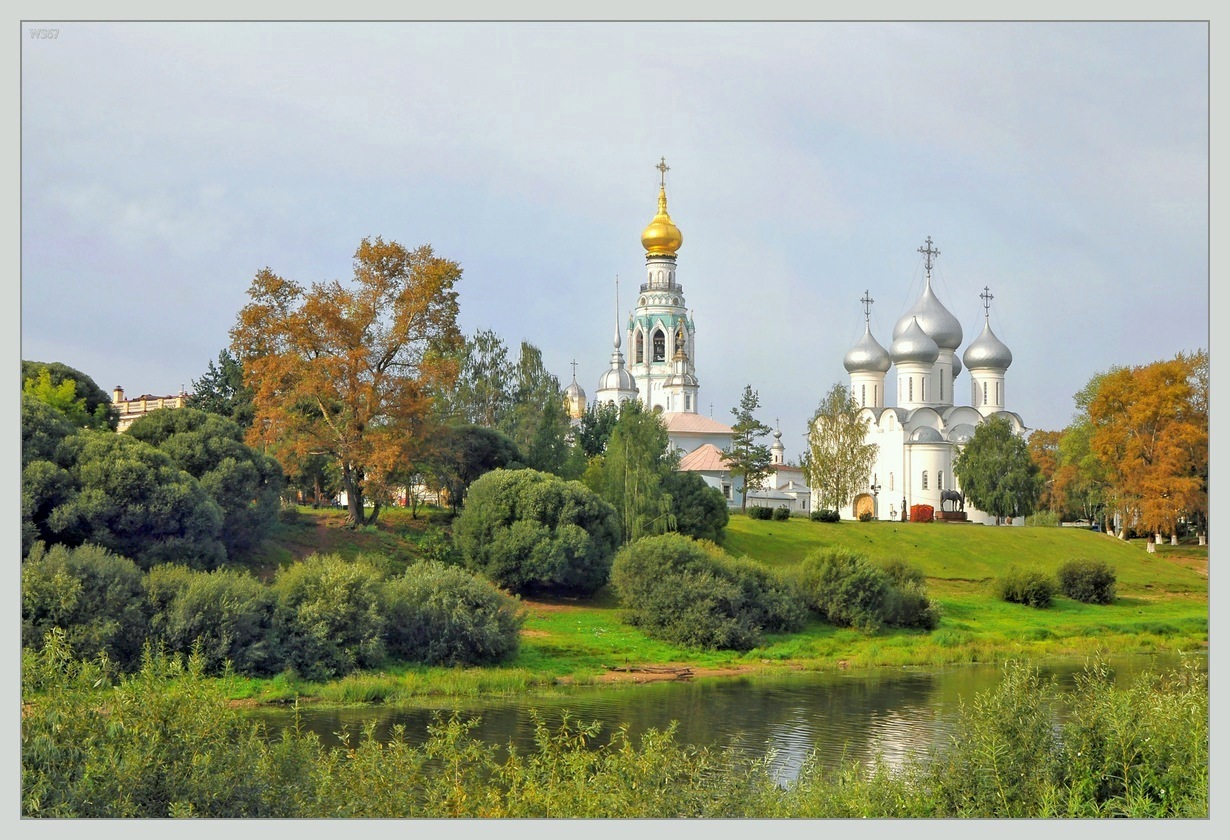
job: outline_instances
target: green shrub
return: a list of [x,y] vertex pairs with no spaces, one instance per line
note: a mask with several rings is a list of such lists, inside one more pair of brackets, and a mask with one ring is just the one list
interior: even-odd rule
[[1108,604],[1114,601],[1116,590],[1116,572],[1105,560],[1073,559],[1062,564],[1057,571],[1060,592],[1067,597],[1086,603]]
[[729,509],[721,491],[707,484],[697,472],[671,471],[662,482],[662,490],[671,496],[671,507],[676,521],[674,531],[696,539],[706,539],[718,543],[722,542],[725,528],[729,521]]
[[1025,523],[1027,527],[1059,527],[1061,524],[1060,515],[1050,510],[1041,510],[1027,517]]
[[897,558],[877,563],[891,581],[892,589],[885,605],[884,623],[892,626],[915,627],[932,630],[938,627],[941,615],[940,605],[926,595],[926,577],[921,569]]
[[772,520],[777,521],[785,521],[790,519],[791,514],[789,508],[780,505],[779,507],[772,509]]
[[358,668],[377,666],[385,657],[384,634],[385,628],[383,582],[378,571],[367,561],[347,562],[337,555],[312,555],[301,562],[279,570],[272,585],[275,597],[274,628],[284,653],[284,664],[308,679],[321,680],[344,675]]
[[812,510],[811,517],[812,521],[816,521],[828,523],[836,523],[840,522],[840,515],[838,511],[829,509]]
[[1020,569],[1012,566],[1005,575],[996,582],[996,591],[999,598],[1007,602],[1024,604],[1035,608],[1045,608],[1051,605],[1056,588],[1055,580],[1038,569]]
[[454,523],[453,536],[467,567],[515,593],[548,592],[589,595],[608,582],[613,554],[619,545],[621,533],[615,509],[583,484],[531,469],[509,470],[498,469],[481,476],[470,486],[463,511]]
[[610,580],[625,609],[628,622],[643,629],[649,636],[689,647],[747,650],[758,645],[762,630],[787,631],[800,629],[806,614],[795,588],[752,560],[729,558],[714,543],[699,543],[676,533],[631,542],[616,555]]
[[871,522],[874,518],[873,514],[869,511],[865,511],[859,515],[858,519],[862,522]]
[[834,625],[872,630],[878,629],[885,621],[892,585],[887,573],[864,558],[842,549],[828,549],[814,552],[804,559],[796,572],[799,587],[808,606],[824,620]]
[[62,628],[65,642],[80,656],[90,659],[104,653],[117,665],[125,669],[137,666],[148,630],[149,615],[143,574],[132,560],[114,554],[102,547],[88,544],[73,549],[58,544],[49,549],[37,542],[21,568],[22,646],[41,650],[46,634],[54,628]]
[[517,653],[522,618],[516,601],[495,589],[491,584],[460,568],[433,561],[424,561],[410,566],[403,575],[387,582],[385,589],[388,652],[393,656],[406,661],[435,665],[474,665],[494,663],[511,658]]
[[237,673],[250,676],[264,676],[280,670],[280,662],[272,628],[274,596],[271,590],[248,573],[222,569],[207,573],[176,565],[159,565],[150,570],[146,577],[146,586],[153,614],[150,623],[152,640],[163,645],[167,651],[187,655],[198,650],[204,672],[216,675],[223,672],[228,661]]
[[749,518],[759,520],[770,520],[772,516],[772,509],[766,507],[756,506],[747,507],[747,514]]

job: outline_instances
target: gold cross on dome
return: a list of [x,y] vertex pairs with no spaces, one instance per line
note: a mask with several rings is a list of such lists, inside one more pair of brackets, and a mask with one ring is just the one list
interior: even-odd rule
[[665,183],[665,173],[671,168],[665,164],[664,156],[662,157],[658,165],[654,167],[660,171],[660,184],[664,189]]

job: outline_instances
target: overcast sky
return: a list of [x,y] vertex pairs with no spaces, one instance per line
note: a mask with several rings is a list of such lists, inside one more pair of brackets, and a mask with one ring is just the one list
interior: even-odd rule
[[[1209,346],[1208,27],[1202,23],[101,23],[59,24],[58,38],[21,41],[21,355],[78,367],[105,389],[121,384],[130,395],[174,393],[198,379],[223,348],[254,274],[263,267],[301,283],[350,278],[352,255],[363,236],[382,236],[459,261],[462,330],[493,329],[514,349],[523,338],[541,347],[548,367],[566,384],[575,358],[578,381],[591,397],[611,351],[617,274],[625,318],[645,269],[639,235],[655,211],[659,157],[667,158],[670,213],[684,235],[677,272],[697,324],[696,359],[702,412],[727,423],[745,384],[759,391],[762,421],[780,423],[789,458],[800,456],[806,420],[832,384],[849,381],[841,358],[863,331],[862,293],[873,296],[871,332],[887,348],[896,319],[917,299],[924,275],[918,248],[929,235],[940,252],[932,282],[938,297],[962,323],[965,347],[983,328],[982,289],[991,288],[991,327],[1014,353],[1006,382],[1007,404],[1030,428],[1061,429],[1072,418],[1074,393],[1111,365],[1142,364]],[[968,400],[968,372],[961,373],[955,394]]]

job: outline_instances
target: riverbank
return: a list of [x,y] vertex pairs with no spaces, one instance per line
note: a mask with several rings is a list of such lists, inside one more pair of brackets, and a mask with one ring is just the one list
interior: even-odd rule
[[[1002,662],[1012,659],[1082,659],[1090,656],[1208,651],[1207,546],[1159,546],[1157,552],[1098,533],[1064,528],[952,527],[937,523],[758,521],[734,515],[724,547],[777,568],[788,568],[818,548],[845,548],[875,559],[904,559],[925,571],[929,593],[943,609],[939,627],[932,632],[892,629],[869,634],[812,622],[800,633],[767,636],[764,645],[746,653],[689,650],[653,640],[621,620],[621,607],[608,589],[589,599],[522,599],[526,616],[518,656],[503,665],[483,668],[438,668],[399,665],[384,671],[359,673],[322,685],[283,675],[267,680],[232,679],[227,686],[232,700],[258,704],[417,704],[425,698],[549,695],[566,685],[620,685],[681,677],[665,669],[688,669],[688,679],[889,666],[922,666]],[[391,511],[377,530],[346,531],[333,511],[305,512],[301,525],[267,554],[287,562],[317,550],[341,553],[375,551],[408,558],[439,548],[444,520],[413,519],[403,511]],[[1105,560],[1117,570],[1118,598],[1110,605],[1087,605],[1058,596],[1048,610],[1001,602],[992,593],[994,579],[1013,565],[1053,572],[1061,562],[1077,557]]]

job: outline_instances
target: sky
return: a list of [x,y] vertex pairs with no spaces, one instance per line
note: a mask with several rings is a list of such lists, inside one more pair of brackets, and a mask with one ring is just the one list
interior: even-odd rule
[[[1209,348],[1209,28],[1204,22],[108,22],[58,23],[55,39],[21,39],[20,347],[22,359],[63,362],[131,395],[188,391],[225,346],[255,273],[264,268],[303,284],[350,279],[353,255],[362,238],[379,236],[459,261],[460,328],[495,330],[510,347],[533,342],[563,386],[576,377],[591,399],[610,358],[619,277],[621,323],[646,270],[639,236],[656,211],[659,159],[665,157],[670,214],[684,235],[676,273],[694,317],[701,412],[728,424],[746,384],[759,393],[759,419],[781,428],[789,460],[802,454],[807,420],[831,386],[849,381],[841,359],[864,330],[863,295],[871,293],[871,333],[888,348],[894,324],[922,292],[925,238],[939,248],[932,288],[963,326],[962,351],[983,329],[983,288],[991,290],[990,325],[1015,358],[1006,378],[1006,404],[1032,429],[1061,429],[1072,420],[1074,395],[1098,372]],[[957,401],[970,389],[966,370],[956,380]]]

